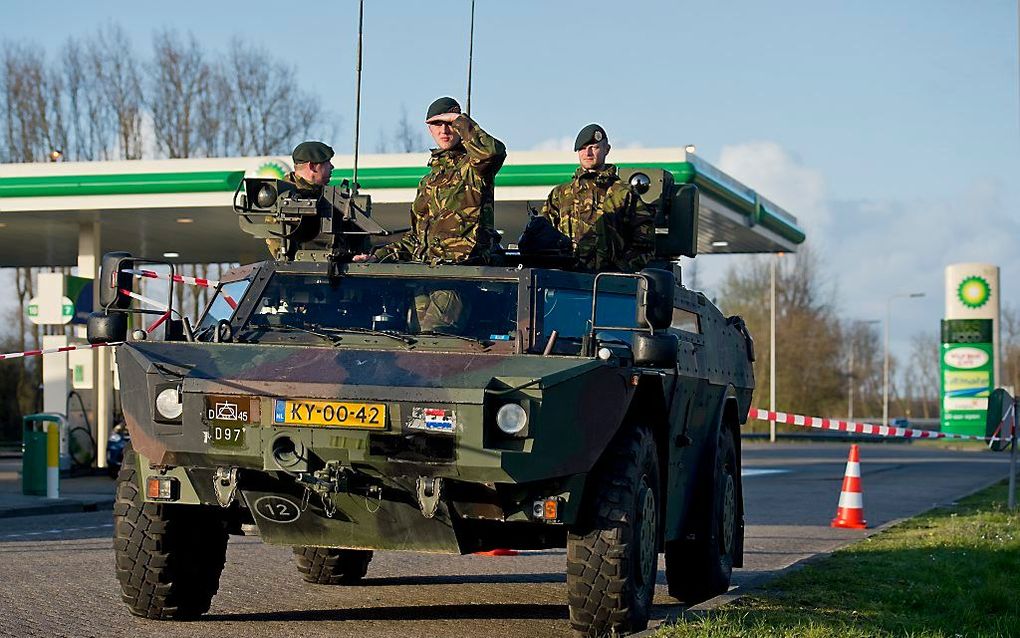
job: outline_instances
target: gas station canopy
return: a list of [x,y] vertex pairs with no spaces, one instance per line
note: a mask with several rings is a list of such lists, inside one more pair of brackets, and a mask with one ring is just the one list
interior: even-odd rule
[[[241,231],[230,203],[242,176],[282,176],[291,170],[290,158],[256,157],[0,165],[0,267],[75,265],[82,250],[98,255],[111,250],[126,250],[136,255],[185,263],[248,263],[266,258],[265,245]],[[685,149],[615,149],[610,159],[620,167],[659,167],[670,171],[677,183],[693,183],[701,189],[699,253],[736,253],[791,252],[806,238],[795,217]],[[570,180],[577,165],[574,153],[512,152],[496,178],[496,227],[503,232],[505,244],[514,242],[527,222],[528,204],[539,208],[554,185]],[[386,228],[408,227],[409,210],[419,179],[426,173],[427,153],[362,155],[359,161],[360,190],[373,196],[373,217]],[[334,157],[333,185],[352,177],[353,155]]]

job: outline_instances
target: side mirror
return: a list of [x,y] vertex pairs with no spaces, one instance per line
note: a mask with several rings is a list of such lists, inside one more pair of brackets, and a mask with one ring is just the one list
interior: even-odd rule
[[131,299],[120,290],[133,291],[133,275],[121,271],[125,268],[130,269],[134,266],[129,252],[111,252],[103,255],[101,262],[99,289],[100,305],[104,308],[110,308],[125,309],[130,307]]
[[92,345],[126,341],[127,335],[127,315],[119,312],[108,313],[95,312],[90,315],[87,324],[87,341]]
[[672,321],[674,294],[676,283],[674,273],[664,270],[648,268],[639,272],[642,277],[638,280],[637,293],[637,312],[636,321],[638,326],[650,326],[656,330],[668,328]]

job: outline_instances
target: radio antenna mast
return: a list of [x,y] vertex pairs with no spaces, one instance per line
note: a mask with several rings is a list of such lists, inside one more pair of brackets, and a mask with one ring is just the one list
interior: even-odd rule
[[471,110],[472,71],[473,55],[473,35],[474,27],[475,5],[475,0],[471,0],[471,12],[469,38],[468,74],[467,85],[466,113],[470,116]]
[[359,141],[360,131],[361,82],[362,74],[362,50],[363,28],[364,0],[360,0],[359,5],[358,40],[357,46],[356,63],[356,106],[354,140],[353,181],[352,189],[355,194],[359,190],[358,178]]

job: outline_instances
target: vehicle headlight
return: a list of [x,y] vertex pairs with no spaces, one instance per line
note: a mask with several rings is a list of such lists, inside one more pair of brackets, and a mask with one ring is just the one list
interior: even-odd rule
[[497,425],[501,431],[508,435],[517,435],[524,429],[527,424],[527,414],[523,407],[516,403],[508,403],[499,408],[497,412],[496,419]]
[[164,389],[157,394],[155,402],[156,410],[163,419],[171,420],[175,420],[181,417],[183,410],[183,406],[180,398],[178,389],[174,387]]

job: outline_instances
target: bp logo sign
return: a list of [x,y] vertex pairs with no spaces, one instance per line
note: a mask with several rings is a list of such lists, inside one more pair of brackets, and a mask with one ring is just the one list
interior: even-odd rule
[[286,165],[280,162],[274,161],[270,161],[260,165],[253,176],[256,177],[265,177],[279,179],[284,179],[285,175],[289,172],[290,168]]
[[989,300],[991,291],[988,283],[984,278],[977,276],[971,276],[965,278],[960,284],[957,291],[957,295],[962,304],[968,308],[975,309],[980,308],[986,304]]

